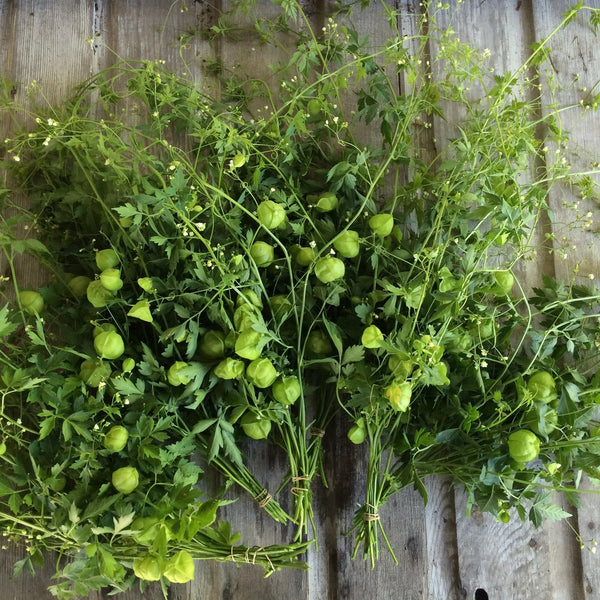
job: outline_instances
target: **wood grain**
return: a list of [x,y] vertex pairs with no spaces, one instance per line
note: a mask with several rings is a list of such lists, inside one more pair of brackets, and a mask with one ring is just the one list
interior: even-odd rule
[[[567,149],[557,153],[552,146],[548,156],[548,162],[565,160],[571,164],[573,172],[586,171],[596,165],[600,154],[600,144],[597,133],[600,126],[600,118],[597,113],[582,108],[581,103],[586,103],[590,92],[597,83],[600,72],[600,49],[587,15],[583,12],[566,29],[558,32],[550,42],[551,65],[540,74],[545,92],[543,100],[577,108],[561,114],[561,126],[571,134]],[[597,285],[600,278],[600,243],[597,224],[600,213],[597,203],[574,196],[566,186],[555,186],[549,192],[549,203],[556,216],[552,226],[555,237],[553,257],[557,279]],[[581,538],[581,547],[572,531],[561,524],[549,525],[550,530],[556,528],[555,540],[562,540],[562,544],[553,548],[553,575],[558,592],[555,598],[600,598],[600,558],[595,552],[600,516],[600,500],[598,493],[582,494],[580,509],[566,508],[576,516],[571,521],[572,528],[578,531]],[[536,40],[547,37],[559,21],[560,13],[556,8],[533,3],[533,18]],[[548,91],[553,82],[558,84],[554,97],[550,98]],[[575,220],[578,225],[565,231],[563,225]],[[600,8],[600,2],[593,0],[588,6]],[[589,482],[584,480],[582,487],[591,487]],[[577,220],[577,215],[590,215]],[[585,226],[590,220],[596,224]],[[589,280],[590,273],[595,279]]]
[[[325,436],[328,490],[316,482],[313,489],[320,545],[308,553],[309,572],[280,572],[264,580],[261,569],[248,565],[198,563],[195,582],[170,588],[169,600],[260,598],[278,600],[283,597],[313,600],[344,598],[456,600],[476,597],[476,590],[485,590],[490,599],[544,598],[559,600],[600,599],[600,569],[598,554],[591,553],[592,540],[600,538],[600,502],[597,495],[585,495],[572,523],[588,543],[583,551],[566,524],[548,524],[538,531],[517,521],[505,526],[477,512],[467,520],[464,495],[454,493],[446,480],[428,480],[430,499],[427,509],[415,492],[406,489],[381,510],[381,519],[401,562],[397,567],[384,555],[374,572],[361,559],[351,561],[352,538],[343,536],[351,527],[352,514],[364,495],[361,479],[366,467],[362,451],[346,442],[346,423],[337,420]],[[27,85],[36,80],[51,103],[65,98],[76,83],[119,59],[164,59],[166,68],[190,75],[204,90],[217,89],[205,66],[218,58],[241,69],[268,76],[267,64],[272,59],[250,34],[236,44],[207,42],[196,36],[181,50],[176,41],[188,31],[209,27],[216,22],[218,7],[228,8],[226,1],[166,2],[159,0],[99,0],[91,2],[0,0],[0,75],[19,82],[15,90],[17,100],[26,100]],[[531,42],[548,34],[566,8],[562,2],[509,1],[496,3],[467,0],[458,15],[449,21],[462,39],[491,50],[491,63],[497,72],[513,69],[526,58]],[[589,26],[583,19],[552,44],[552,67],[563,89],[558,103],[579,102],[600,78],[600,50]],[[573,233],[576,249],[566,251],[567,255],[541,253],[533,267],[524,272],[528,278],[542,270],[552,269],[561,277],[569,280],[577,262],[582,280],[591,272],[600,281],[600,250],[593,226]],[[242,494],[239,502],[221,510],[248,543],[261,545],[288,541],[293,531],[275,523]],[[599,156],[598,115],[580,111],[564,118],[564,127],[572,132],[569,158],[577,169],[585,169]],[[51,598],[46,590],[52,570],[46,568],[36,577],[11,578],[12,566],[24,551],[12,548],[4,551],[0,566],[1,599]],[[286,469],[282,455],[264,445],[251,453],[251,462],[258,467],[258,476],[268,482],[280,482]],[[381,23],[381,6],[374,3],[368,10],[356,13],[361,30],[381,42],[387,34]],[[409,35],[415,32],[413,14],[419,11],[418,2],[397,2],[400,28]],[[320,28],[327,3],[307,0],[303,4],[306,15]],[[549,196],[559,223],[568,219],[563,204],[568,192],[557,189]],[[162,595],[158,586],[150,586],[143,595],[134,589],[121,597],[125,600],[158,600]],[[434,124],[439,149],[453,121],[461,117],[448,108],[450,122]],[[32,263],[23,264],[26,282],[39,282],[40,274]],[[580,203],[580,211],[599,217],[597,205]],[[10,125],[0,116],[0,135],[4,138]],[[273,10],[269,0],[258,0],[262,10]],[[90,595],[90,600],[109,600],[105,593]],[[407,81],[398,81],[399,89],[407,89]]]

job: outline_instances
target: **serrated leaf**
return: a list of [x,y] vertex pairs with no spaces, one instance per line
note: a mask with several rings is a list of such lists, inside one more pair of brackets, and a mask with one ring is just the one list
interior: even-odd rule
[[359,345],[353,345],[345,349],[342,359],[342,365],[355,362],[359,362],[363,360],[365,350],[363,346]]
[[114,529],[114,533],[118,533],[122,531],[128,527],[133,521],[136,515],[134,511],[118,518],[114,517],[113,518]]
[[550,499],[549,494],[540,494],[530,510],[529,514],[529,518],[536,528],[537,527],[541,526],[544,520],[553,521],[558,521],[572,516],[571,514],[565,511],[559,506],[553,503]]
[[8,319],[9,309],[8,305],[4,305],[0,310],[0,338],[5,337],[9,335],[17,329],[18,325],[13,323]]

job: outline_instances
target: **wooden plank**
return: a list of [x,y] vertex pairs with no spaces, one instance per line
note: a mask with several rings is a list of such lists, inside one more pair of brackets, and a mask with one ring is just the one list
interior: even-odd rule
[[[44,98],[51,103],[65,99],[74,85],[89,75],[91,60],[91,51],[85,40],[91,36],[92,8],[89,3],[43,3],[30,1],[0,2],[0,75],[15,83],[14,96],[18,104],[27,106],[32,101],[41,103]],[[25,556],[25,548],[12,546],[4,536],[2,542],[2,559],[0,563],[0,585],[3,599],[12,600],[33,597],[43,600],[54,598],[46,589],[52,582],[50,578],[54,573],[56,556],[46,556],[46,566],[38,570],[35,577],[26,573],[16,578],[12,576],[14,563]],[[43,277],[38,267],[30,257],[19,257],[17,268],[21,285],[36,287]],[[12,123],[1,114],[0,135],[2,140],[10,134]],[[18,116],[23,122],[27,122],[23,112]],[[89,600],[97,600],[100,596],[92,595]]]
[[[593,276],[597,289],[600,276],[600,248],[597,223],[599,213],[597,203],[574,196],[571,191],[562,187],[555,187],[549,193],[549,203],[555,215],[553,230],[556,236],[554,258],[556,276],[565,281],[573,280],[590,285],[589,275]],[[600,71],[600,52],[598,41],[588,20],[589,15],[583,11],[566,29],[559,32],[550,43],[551,53],[550,67],[542,72],[541,77],[547,89],[551,80],[554,85],[554,100],[560,106],[577,105],[581,102],[586,103],[592,90],[597,84]],[[569,557],[570,568],[562,570],[556,578],[556,587],[564,591],[560,598],[600,598],[600,560],[595,552],[600,526],[600,504],[598,494],[582,494],[580,508],[575,512],[571,506],[565,508],[576,515],[570,524],[581,536],[581,547],[572,531],[563,525],[563,536]],[[574,172],[596,169],[600,148],[597,133],[600,122],[598,114],[589,110],[577,109],[561,114],[561,125],[571,134],[565,157]],[[554,5],[542,5],[533,3],[533,13],[536,38],[541,39],[549,35],[560,19],[563,9]],[[579,227],[573,228],[566,233],[568,240],[562,240],[561,223],[571,223],[575,215],[574,206],[582,217]],[[564,154],[553,149],[548,156],[549,161],[562,160]],[[600,2],[595,0],[585,5],[600,9]],[[592,488],[589,481],[584,480],[581,487]],[[555,564],[564,561],[564,556],[556,556]],[[600,177],[595,174],[594,179],[599,184]],[[547,93],[543,100],[551,101]]]
[[[378,509],[380,521],[399,562],[394,564],[383,539],[379,536],[380,557],[373,570],[369,561],[362,560],[362,547],[356,559],[351,559],[355,542],[354,535],[345,535],[352,527],[355,509],[365,504],[365,482],[367,470],[367,449],[365,444],[355,446],[349,443],[346,436],[349,426],[345,417],[341,416],[330,448],[332,471],[330,478],[337,513],[334,534],[338,539],[335,560],[335,579],[333,583],[338,597],[352,599],[371,597],[386,599],[396,598],[401,588],[403,597],[416,599],[428,597],[428,544],[424,503],[419,494],[411,489],[403,489]],[[382,3],[372,2],[369,7],[362,9],[355,7],[351,18],[360,35],[369,36],[369,48],[376,52],[398,33],[391,29]],[[387,2],[387,8],[393,8],[398,15],[396,24],[401,35],[410,35],[414,32],[415,22],[413,16],[417,2]],[[357,132],[357,140],[378,149],[382,143],[377,119]],[[397,75],[393,66],[385,69],[397,94],[408,93],[408,83]],[[393,192],[393,182],[386,182],[379,194],[383,199]],[[348,106],[354,108],[355,100],[348,97]],[[347,96],[353,96],[355,91],[349,88]]]
[[[450,479],[441,477],[428,477],[425,482],[428,495],[428,500],[424,515],[426,538],[426,557],[427,599],[432,600],[443,599],[450,600],[457,600],[461,597],[459,593],[458,556],[454,490]],[[396,4],[401,7],[399,21],[401,33],[408,38],[405,45],[414,56],[422,54],[422,76],[427,77],[431,74],[430,59],[431,47],[430,43],[421,49],[420,28],[419,23],[424,11],[423,4],[416,0]],[[435,133],[432,127],[423,126],[412,131],[414,145],[419,148],[421,158],[427,165],[434,160],[440,141],[434,138]],[[399,81],[401,93],[410,94],[417,83],[410,83],[405,72],[401,72]]]
[[[456,529],[460,585],[460,592],[464,598],[488,598],[501,597],[505,599],[530,597],[563,598],[550,574],[569,568],[571,563],[558,565],[555,560],[556,555],[566,553],[568,546],[555,528],[548,526],[536,531],[531,525],[520,522],[515,515],[509,524],[497,523],[489,515],[474,511],[472,518],[466,518],[467,495],[456,491]],[[466,2],[454,9],[439,13],[439,24],[452,27],[460,40],[482,50],[489,48],[489,68],[498,74],[513,72],[527,59],[530,45],[533,41],[531,5],[527,3],[494,3]],[[535,262],[520,264],[515,269],[515,274],[529,289],[539,281],[540,273],[552,268],[552,264],[548,265],[547,256],[540,252]],[[449,106],[446,111],[448,121],[434,120],[434,130],[439,145],[452,134],[453,126],[464,116],[458,106]],[[545,231],[542,227],[534,233],[532,245],[539,248],[543,245]],[[470,93],[475,97],[482,92],[474,86]],[[434,77],[443,77],[444,73],[437,72],[434,64]]]
[[[243,597],[276,600],[288,596],[292,590],[296,598],[321,598],[320,582],[312,582],[321,571],[315,558],[308,558],[314,568],[310,573],[296,570],[279,571],[265,580],[262,568],[250,564],[237,566],[217,563],[201,565],[200,575],[190,584],[190,597],[233,598]],[[246,75],[269,82],[271,90],[276,101],[278,89],[273,87],[275,79],[269,69],[269,65],[281,58],[281,50],[261,45],[254,31],[254,21],[241,14],[236,14],[232,24],[236,29],[236,41],[226,38],[215,40],[211,47],[216,54],[214,58],[220,60],[226,70],[231,69],[242,77]],[[291,543],[296,528],[279,524],[258,507],[257,503],[241,490],[233,488],[230,496],[239,498],[236,503],[221,509],[222,518],[231,522],[233,529],[241,533],[244,543],[258,546]],[[249,466],[260,482],[273,494],[285,477],[287,469],[285,458],[277,449],[266,443],[248,444],[247,453]],[[260,1],[258,13],[261,17],[279,14],[280,10],[273,3]],[[252,109],[258,117],[273,109],[265,99],[251,103]],[[301,4],[307,15],[315,18],[319,11],[318,4],[310,0]],[[287,511],[291,510],[291,499],[288,486],[277,498]],[[218,93],[218,85],[207,87],[205,80],[202,88],[212,93]],[[231,2],[223,1],[221,7],[225,12],[231,8]],[[317,591],[311,588],[317,584]]]

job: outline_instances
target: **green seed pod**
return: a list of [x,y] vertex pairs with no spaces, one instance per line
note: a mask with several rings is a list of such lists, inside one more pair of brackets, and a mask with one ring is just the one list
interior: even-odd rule
[[307,337],[307,341],[306,345],[309,352],[314,355],[327,355],[331,353],[333,348],[329,336],[324,332],[320,330],[312,330]]
[[407,379],[413,371],[414,365],[412,361],[403,359],[396,355],[391,355],[389,358],[388,365],[391,372],[395,378],[400,379]]
[[266,243],[267,242],[257,241],[249,248],[249,254],[259,268],[265,268],[271,265],[274,260],[274,247]]
[[120,357],[124,352],[124,343],[122,338],[118,333],[111,331],[106,331],[99,334],[94,340],[94,346],[97,353],[100,358],[104,358],[108,360],[112,360]]
[[367,433],[365,426],[364,419],[360,417],[347,433],[347,437],[352,443],[357,445],[361,444],[365,441]]
[[316,210],[323,213],[332,211],[337,207],[338,203],[338,199],[335,193],[331,192],[325,192],[320,195],[317,202],[315,206]]
[[116,490],[126,495],[131,493],[139,486],[139,472],[133,467],[123,467],[118,469],[112,473],[111,481]]
[[276,322],[280,324],[286,320],[291,314],[293,307],[292,303],[288,299],[288,298],[282,295],[278,295],[280,296],[275,296],[270,299],[270,306],[272,314]]
[[233,157],[231,161],[231,165],[233,169],[241,168],[246,162],[246,158],[243,154],[239,153]]
[[558,416],[557,411],[548,404],[544,402],[534,402],[532,407],[526,414],[526,419],[525,423],[536,435],[544,437],[552,433],[558,426]]
[[318,260],[315,266],[315,276],[323,283],[328,283],[344,277],[345,273],[345,266],[342,260],[329,255]]
[[154,287],[153,282],[151,277],[144,277],[142,278],[138,278],[137,280],[137,284],[145,291],[149,293],[151,293],[154,291]]
[[405,412],[409,407],[412,394],[412,384],[409,382],[398,382],[394,381],[384,390],[384,396],[388,399],[389,403],[393,409],[399,412]]
[[322,109],[322,103],[319,99],[313,98],[307,104],[307,112],[310,117],[317,117],[321,115]]
[[105,249],[100,251],[96,255],[96,264],[99,270],[102,271],[115,267],[119,264],[119,257],[113,249]]
[[90,282],[86,290],[86,295],[88,300],[94,307],[99,308],[105,307],[113,298],[113,293],[105,288],[99,280]]
[[134,573],[139,579],[147,581],[159,581],[161,578],[163,570],[159,558],[148,553],[147,555],[133,559],[133,565],[132,565]]
[[521,429],[510,434],[508,439],[509,455],[516,463],[524,464],[534,460],[539,455],[540,447],[540,439],[532,432],[525,429]]
[[82,380],[91,387],[98,387],[103,382],[107,381],[111,375],[111,369],[109,364],[99,360],[99,361],[89,359],[83,361],[80,368],[80,375]]
[[120,276],[120,270],[115,268],[111,268],[109,269],[105,269],[100,275],[100,281],[103,287],[111,291],[115,291],[120,290],[123,286],[123,282]]
[[301,387],[298,378],[295,376],[280,376],[272,386],[272,393],[275,400],[285,406],[294,404],[301,394]]
[[199,345],[199,350],[202,356],[210,360],[221,358],[226,354],[226,348],[225,335],[222,331],[210,330],[203,335]]
[[281,226],[286,220],[286,212],[283,206],[271,200],[267,200],[260,203],[257,208],[257,216],[260,223],[268,229],[274,229]]
[[252,328],[252,325],[257,321],[257,313],[255,308],[248,304],[240,305],[235,311],[233,317],[234,325],[237,331],[241,331]]
[[254,290],[250,289],[243,289],[239,294],[236,299],[236,308],[245,305],[249,305],[255,307],[259,310],[263,308],[263,303],[258,294]]
[[124,449],[127,444],[129,435],[127,430],[125,427],[116,425],[112,427],[106,434],[103,441],[103,444],[105,448],[113,452],[119,452]]
[[271,429],[271,421],[267,419],[264,419],[254,413],[248,412],[240,419],[240,423],[245,434],[249,437],[256,440],[265,439],[268,437]]
[[251,361],[246,368],[246,378],[257,387],[262,388],[266,388],[272,385],[278,376],[277,370],[269,359],[265,358],[258,358]]
[[392,214],[383,213],[377,214],[371,217],[369,221],[369,226],[373,233],[382,237],[386,237],[392,232],[394,225],[394,219]]
[[311,247],[305,247],[295,246],[292,250],[292,255],[296,263],[300,266],[305,267],[310,265],[314,260],[316,256],[315,250]]
[[384,336],[380,329],[376,325],[371,325],[364,330],[361,338],[361,342],[364,347],[372,349],[379,348],[384,340]]
[[468,330],[471,335],[476,339],[484,340],[492,338],[494,336],[495,330],[494,319],[491,317],[482,319],[477,323],[473,323],[469,326]]
[[104,332],[110,332],[108,331],[116,332],[117,330],[115,325],[111,323],[103,323],[98,326],[94,327],[93,334],[94,339],[100,334]]
[[219,378],[227,380],[236,379],[240,378],[245,373],[245,365],[243,361],[227,357],[214,367],[214,374]]
[[264,336],[260,333],[252,329],[245,329],[240,334],[236,340],[235,345],[235,353],[239,356],[251,360],[257,359],[261,354],[264,344],[263,340]]
[[177,361],[168,369],[167,374],[167,378],[169,383],[174,386],[187,385],[191,381],[190,377],[181,373],[185,369],[189,367],[188,363],[181,361]]
[[83,298],[86,294],[87,288],[91,281],[90,277],[82,276],[75,276],[69,280],[68,285],[67,283],[69,289],[74,296],[78,298]]
[[494,272],[494,280],[493,293],[497,296],[505,296],[509,294],[514,284],[515,279],[513,275],[510,271],[506,270],[499,270]]
[[181,550],[174,555],[167,563],[163,572],[164,577],[168,579],[172,583],[185,583],[194,579],[195,571],[194,561],[191,555],[186,550]]
[[137,517],[131,524],[131,530],[136,532],[132,536],[136,543],[145,546],[151,546],[161,531],[165,532],[166,539],[169,540],[173,537],[173,533],[166,524],[155,517]]
[[549,403],[553,401],[557,398],[556,387],[556,383],[552,375],[546,371],[537,371],[531,375],[527,383],[527,388],[532,395],[533,399],[540,402]]
[[39,292],[30,290],[27,290],[19,292],[19,299],[22,309],[26,312],[30,314],[40,314],[44,306],[44,302],[43,298]]
[[122,363],[122,372],[125,373],[131,372],[135,367],[135,361],[133,358],[129,357],[125,359],[124,359]]
[[353,258],[358,256],[360,250],[359,235],[357,231],[347,230],[341,233],[335,240],[333,244],[334,249],[344,258]]

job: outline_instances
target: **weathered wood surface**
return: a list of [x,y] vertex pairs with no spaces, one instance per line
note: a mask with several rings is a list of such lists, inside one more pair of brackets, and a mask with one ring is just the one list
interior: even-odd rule
[[[260,598],[266,600],[284,597],[315,600],[341,598],[457,600],[465,598],[502,600],[538,598],[573,600],[600,598],[600,560],[589,548],[600,527],[600,501],[597,496],[585,496],[569,524],[549,524],[538,531],[515,520],[506,526],[476,512],[467,520],[465,497],[443,480],[428,481],[430,496],[427,508],[412,490],[404,490],[382,510],[382,518],[401,563],[397,566],[385,555],[374,572],[361,560],[350,560],[351,540],[342,536],[350,527],[353,511],[362,494],[360,472],[365,468],[355,449],[348,444],[341,426],[333,425],[325,440],[328,489],[315,489],[319,549],[308,554],[309,572],[280,572],[265,580],[256,567],[206,563],[198,565],[196,581],[170,589],[169,600]],[[234,44],[212,46],[195,36],[182,52],[174,43],[183,32],[213,24],[224,2],[149,0],[71,2],[67,0],[0,0],[0,75],[16,82],[15,94],[24,101],[29,86],[36,80],[50,101],[64,99],[75,84],[120,58],[166,60],[166,67],[192,75],[205,89],[213,84],[202,66],[218,58],[233,66],[265,72],[270,57],[250,39]],[[558,23],[567,3],[512,0],[497,2],[467,0],[451,24],[464,40],[491,51],[490,66],[501,72],[521,64],[533,42],[547,35]],[[600,78],[600,49],[589,25],[582,20],[552,42],[552,75],[562,83],[558,103],[579,102]],[[545,250],[540,247],[539,259],[528,271],[532,278],[544,269],[570,280],[577,260],[581,277],[591,274],[600,277],[600,250],[584,227],[575,234],[577,248]],[[263,545],[288,539],[291,532],[258,514],[254,502],[244,498],[222,512],[249,542]],[[23,551],[8,547],[0,561],[1,599],[51,598],[46,589],[51,568],[34,577],[11,578],[12,565]],[[562,126],[571,131],[571,150],[580,156],[578,169],[600,158],[600,120],[572,121],[566,116]],[[373,6],[356,18],[363,30],[373,36],[384,35],[380,7]],[[304,0],[303,5],[316,28],[321,26],[328,9],[325,2]],[[262,453],[252,457],[266,475],[284,469],[279,459]],[[410,12],[420,10],[419,2],[396,2],[404,12],[400,25],[406,34],[415,26]],[[124,600],[157,599],[163,596],[155,586],[142,595],[134,591],[123,595]],[[560,218],[566,191],[556,191],[549,200]],[[442,143],[445,131],[443,122],[434,123],[432,142]],[[5,136],[11,124],[0,119],[0,135]],[[581,212],[599,212],[595,206],[581,206]],[[267,0],[258,0],[265,13],[271,6]],[[588,543],[582,549],[572,530]],[[548,74],[540,73],[542,86]],[[93,600],[104,598],[104,594],[95,594]]]

